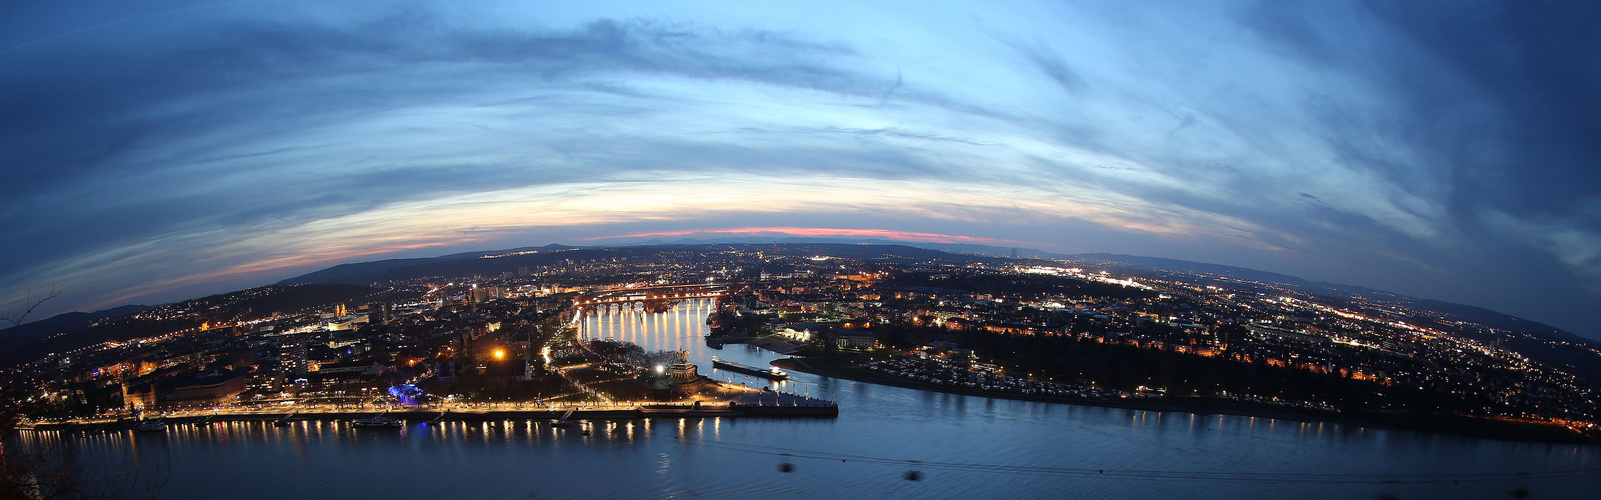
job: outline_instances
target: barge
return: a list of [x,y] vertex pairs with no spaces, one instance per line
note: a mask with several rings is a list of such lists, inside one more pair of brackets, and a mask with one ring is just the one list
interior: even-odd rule
[[712,363],[713,367],[716,368],[765,378],[776,381],[788,379],[788,374],[782,370],[776,367],[772,367],[765,369],[740,363],[722,360],[713,356]]

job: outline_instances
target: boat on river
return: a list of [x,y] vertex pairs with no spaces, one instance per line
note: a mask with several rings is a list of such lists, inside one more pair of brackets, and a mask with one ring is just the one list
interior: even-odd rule
[[564,428],[571,427],[574,423],[567,421],[575,411],[574,409],[568,409],[561,417],[551,424],[551,427],[556,428]]
[[145,432],[164,432],[167,428],[165,422],[159,419],[149,419],[139,421],[134,427],[134,431]]
[[776,367],[771,367],[766,369],[713,357],[712,362],[713,367],[730,371],[752,375],[773,380],[786,380],[788,377],[788,373]]
[[354,420],[351,425],[355,427],[382,428],[396,428],[404,426],[404,422],[397,418],[378,415],[377,416],[367,417]]

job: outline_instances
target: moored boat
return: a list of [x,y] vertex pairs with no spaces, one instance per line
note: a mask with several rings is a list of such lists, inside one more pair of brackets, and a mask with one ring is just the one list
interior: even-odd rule
[[134,430],[141,432],[161,432],[166,430],[167,426],[164,421],[157,419],[149,419],[140,421],[134,426]]
[[398,427],[403,427],[404,423],[401,419],[396,418],[379,415],[379,416],[366,417],[354,420],[351,425],[354,427],[370,427],[375,428]]
[[575,411],[574,409],[569,409],[556,421],[550,424],[552,428],[564,428],[571,427],[574,423],[567,421]]
[[722,369],[756,376],[774,380],[786,380],[789,375],[785,372],[777,367],[772,367],[765,369],[740,363],[723,360],[713,357],[712,364],[714,368]]

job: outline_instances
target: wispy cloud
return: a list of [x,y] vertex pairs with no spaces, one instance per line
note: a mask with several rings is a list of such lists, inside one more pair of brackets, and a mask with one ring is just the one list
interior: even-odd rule
[[[501,244],[512,246],[613,235],[833,228],[841,235],[1034,243],[1218,261],[1475,303],[1576,324],[1567,311],[1601,302],[1590,248],[1601,234],[1601,216],[1579,201],[1601,190],[1592,131],[1601,129],[1593,37],[1582,36],[1600,15],[1584,5],[1562,12],[1493,4],[1488,8],[1348,3],[1075,4],[1015,2],[999,8],[933,4],[911,12],[878,5],[656,6],[390,3],[247,2],[210,7],[109,4],[88,18],[50,6],[1,20],[0,116],[0,162],[8,180],[0,222],[20,244],[0,249],[0,296],[58,283],[83,304],[151,300],[262,282],[344,260]],[[1548,285],[1539,294],[1504,294],[1534,281]]]

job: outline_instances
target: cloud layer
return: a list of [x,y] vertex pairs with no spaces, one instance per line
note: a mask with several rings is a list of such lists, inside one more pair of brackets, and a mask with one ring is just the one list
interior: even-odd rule
[[80,9],[41,4],[0,20],[0,125],[0,165],[8,179],[0,220],[14,242],[0,251],[0,295],[12,303],[30,290],[62,289],[58,309],[159,301],[247,286],[350,260],[561,242],[617,235],[753,228],[829,228],[1032,242],[1063,251],[1113,251],[1233,264],[1486,306],[1595,335],[1586,314],[1601,303],[1601,178],[1589,159],[1598,157],[1597,41],[1586,33],[1599,17],[1591,6],[1530,7],[1517,4],[1201,3],[1182,5],[959,4],[595,5],[268,2],[107,4]]

